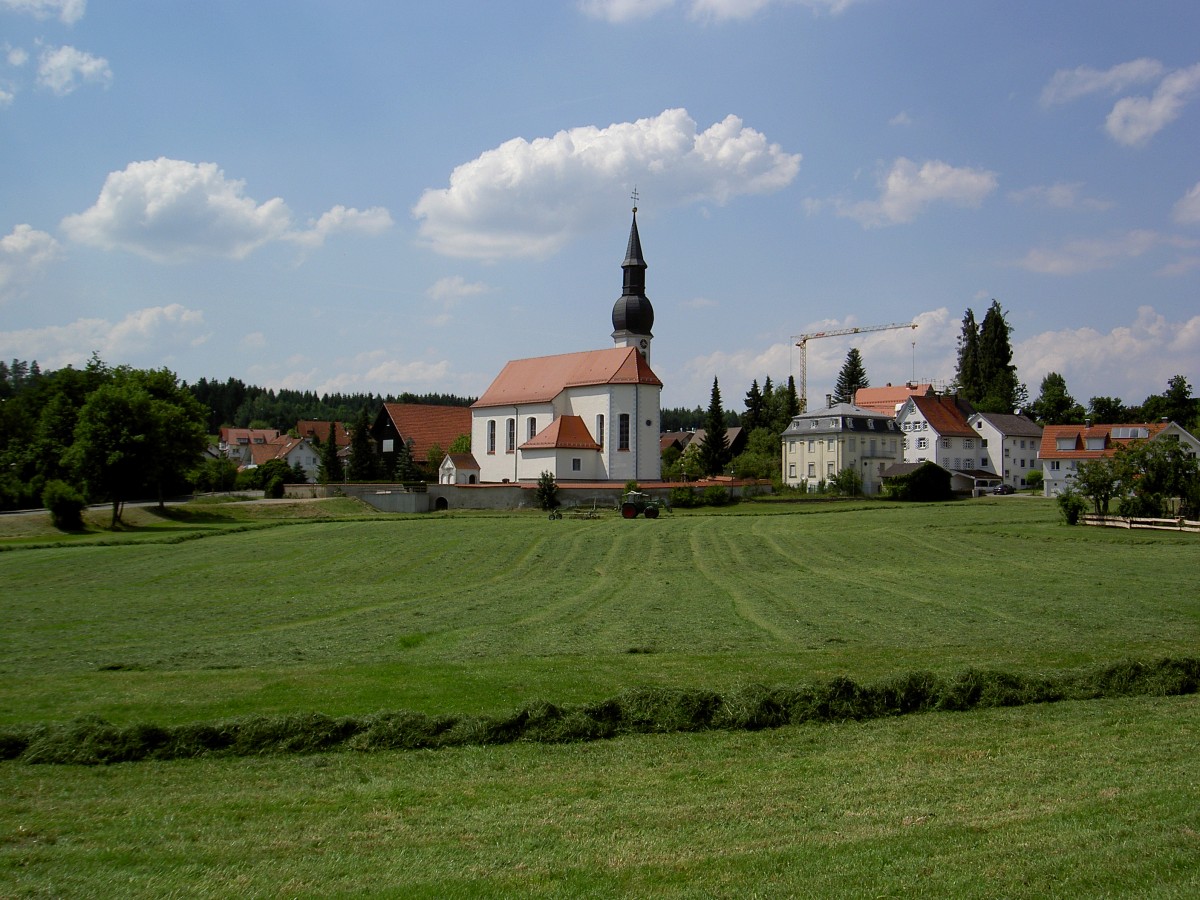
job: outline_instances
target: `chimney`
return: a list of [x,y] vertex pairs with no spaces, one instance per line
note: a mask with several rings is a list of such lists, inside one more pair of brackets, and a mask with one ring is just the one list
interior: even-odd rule
[[826,404],[827,408],[832,408],[833,402],[832,394],[826,393]]

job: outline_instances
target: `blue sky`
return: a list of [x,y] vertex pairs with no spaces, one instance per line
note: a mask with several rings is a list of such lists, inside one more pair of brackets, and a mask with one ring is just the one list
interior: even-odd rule
[[871,384],[952,380],[962,315],[999,301],[1007,314],[1019,377],[1035,398],[1046,372],[1061,372],[1077,401],[1103,394],[1137,404],[1179,373],[1200,388],[1200,4],[1187,2],[888,0],[581,0],[577,2],[103,2],[96,0],[0,0],[0,358],[37,359],[44,369],[83,364],[95,351],[106,361],[269,386],[331,391],[482,393],[507,359],[608,347],[634,191],[656,323],[652,365],[664,382],[663,406],[705,406],[716,375],[728,408],[739,408],[752,379],[799,376],[795,334],[912,321],[920,327],[809,342],[808,394],[816,402],[829,392],[850,346],[859,347]]

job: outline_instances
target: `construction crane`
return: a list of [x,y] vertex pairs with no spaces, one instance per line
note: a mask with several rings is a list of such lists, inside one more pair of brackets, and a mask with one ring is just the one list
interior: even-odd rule
[[794,336],[795,345],[800,351],[800,380],[799,399],[801,412],[807,412],[807,342],[813,339],[866,333],[904,328],[917,329],[917,324],[913,322],[907,323],[894,323],[882,325],[849,328],[816,332]]

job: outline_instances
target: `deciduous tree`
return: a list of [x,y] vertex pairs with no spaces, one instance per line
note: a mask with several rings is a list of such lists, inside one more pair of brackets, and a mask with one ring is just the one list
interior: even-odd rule
[[1065,378],[1059,373],[1050,372],[1042,380],[1039,397],[1031,405],[1031,411],[1036,421],[1043,426],[1068,424],[1081,422],[1085,414],[1083,407],[1077,403],[1067,390]]

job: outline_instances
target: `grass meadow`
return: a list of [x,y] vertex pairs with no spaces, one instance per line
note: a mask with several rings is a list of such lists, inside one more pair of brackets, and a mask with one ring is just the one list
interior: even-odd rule
[[[4,626],[0,633],[0,726],[100,717],[114,724],[215,722],[241,716],[318,712],[333,717],[406,709],[430,715],[500,715],[533,701],[584,705],[641,687],[737,691],[749,685],[795,685],[843,675],[864,682],[921,671],[946,676],[977,668],[1033,677],[1121,661],[1196,656],[1200,641],[1199,545],[1188,535],[1064,527],[1052,502],[1021,495],[939,505],[757,503],[638,521],[455,512],[415,517],[380,516],[350,502],[218,505],[131,511],[127,530],[56,536],[35,521],[0,520]],[[746,731],[628,735],[605,741],[140,762],[91,767],[0,762],[0,896],[536,895],[841,896],[1193,896],[1200,888],[1200,786],[1196,773],[1200,702],[1195,695],[1094,700]]]

